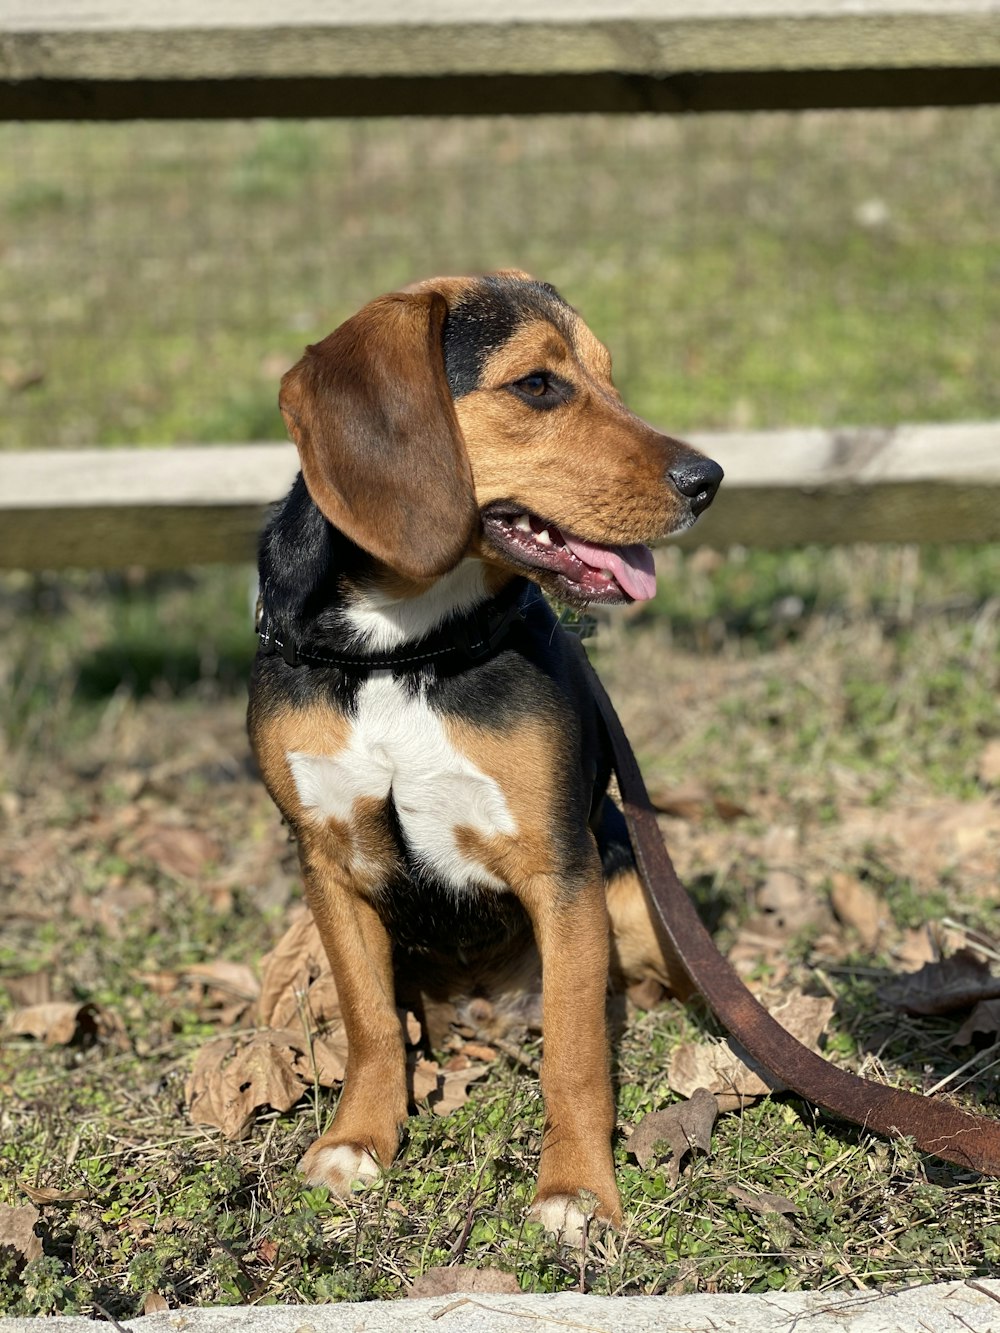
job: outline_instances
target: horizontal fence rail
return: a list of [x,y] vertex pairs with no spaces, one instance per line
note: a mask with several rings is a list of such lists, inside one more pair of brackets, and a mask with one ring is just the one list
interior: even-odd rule
[[[727,475],[715,503],[681,544],[775,548],[853,542],[983,542],[1000,540],[1000,422],[901,426],[893,429],[803,430],[693,435],[691,441],[723,465]],[[291,444],[261,444],[0,453],[0,568],[38,570],[84,567],[109,569],[137,565],[158,568],[251,560],[266,510],[286,492],[297,471],[297,456]]]
[[65,119],[347,116],[577,112],[660,112],[983,103],[1000,101],[1000,0],[601,0],[511,0],[499,8],[475,0],[371,0],[365,7],[343,0],[292,0],[278,7],[268,0],[185,0],[155,6],[141,0],[109,0],[87,7],[69,0],[6,0],[0,13],[0,119]]

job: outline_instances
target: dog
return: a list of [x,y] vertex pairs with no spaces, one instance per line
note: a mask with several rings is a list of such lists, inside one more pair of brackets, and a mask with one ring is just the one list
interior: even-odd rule
[[523,1020],[541,988],[545,1122],[534,1209],[546,1228],[578,1242],[589,1215],[614,1225],[622,1217],[610,1146],[615,1121],[606,1024],[607,987],[653,978],[673,991],[684,990],[684,973],[656,939],[621,814],[607,794],[611,762],[587,679],[542,591],[574,607],[647,601],[656,590],[650,543],[688,528],[716,494],[723,470],[692,448],[659,432],[628,411],[613,385],[609,352],[553,287],[512,269],[476,278],[437,278],[379,297],[306,352],[282,379],[279,406],[300,455],[301,473],[261,536],[259,627],[248,714],[251,741],[264,782],[297,840],[306,893],[338,987],[349,1047],[345,1081],[332,1127],[312,1144],[299,1165],[308,1179],[344,1197],[392,1163],[409,1110],[399,998],[456,1002],[495,1025]]

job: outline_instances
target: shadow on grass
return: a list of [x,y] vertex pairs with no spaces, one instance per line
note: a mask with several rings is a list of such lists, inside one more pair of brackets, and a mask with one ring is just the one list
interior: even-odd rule
[[119,640],[100,647],[79,663],[75,694],[81,702],[99,702],[124,689],[137,699],[152,696],[176,697],[200,688],[217,695],[231,697],[245,691],[256,645],[251,643],[244,647],[224,647],[214,644],[199,648],[192,645],[172,647],[145,642],[135,643]]

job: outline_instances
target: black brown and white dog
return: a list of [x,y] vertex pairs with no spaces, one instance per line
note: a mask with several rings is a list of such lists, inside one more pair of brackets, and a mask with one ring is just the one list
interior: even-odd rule
[[723,474],[717,464],[633,416],[612,384],[609,352],[551,286],[511,270],[479,278],[437,278],[375,300],[307,352],[282,380],[280,407],[300,453],[301,474],[260,540],[261,644],[250,687],[249,730],[264,782],[297,837],[307,896],[335,976],[350,1045],[345,1083],[332,1128],[310,1146],[301,1165],[308,1179],[343,1194],[393,1161],[408,1108],[403,1038],[396,1006],[401,997],[457,1001],[496,1023],[523,1016],[541,976],[545,1126],[535,1208],[547,1228],[578,1238],[586,1211],[613,1222],[621,1216],[610,1143],[614,1122],[605,1015],[607,986],[653,977],[676,989],[682,979],[651,928],[620,813],[605,793],[611,764],[587,681],[539,588],[572,605],[629,603],[652,597],[656,583],[648,544],[689,527],[712,499]]

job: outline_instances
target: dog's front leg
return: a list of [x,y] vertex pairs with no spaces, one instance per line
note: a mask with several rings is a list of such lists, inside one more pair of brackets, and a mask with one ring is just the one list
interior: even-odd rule
[[352,885],[335,858],[325,853],[319,840],[300,843],[307,900],[311,908],[334,975],[346,1030],[348,1053],[345,1080],[332,1128],[310,1146],[299,1164],[310,1183],[324,1185],[340,1195],[348,1195],[355,1184],[371,1182],[394,1158],[408,1105],[403,1038],[394,1000],[391,941],[385,927],[369,900]]
[[[610,1144],[615,1115],[610,1078],[606,1014],[609,937],[603,881],[598,871],[581,885],[550,884],[543,893],[532,893],[529,908],[542,961],[544,1050],[541,1077],[546,1117],[534,1214],[552,1231],[561,1232],[567,1241],[580,1243],[586,1214],[593,1212],[606,1221],[620,1222],[621,1213]],[[596,1208],[584,1195],[596,1196]]]

